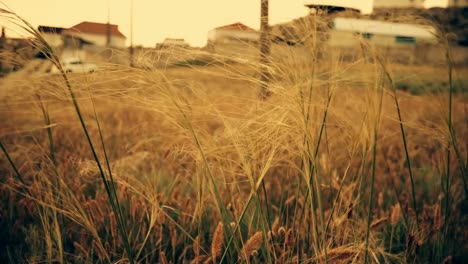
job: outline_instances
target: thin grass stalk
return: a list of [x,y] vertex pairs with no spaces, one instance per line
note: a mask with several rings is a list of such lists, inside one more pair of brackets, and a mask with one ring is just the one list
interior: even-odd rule
[[[315,192],[316,188],[315,188],[314,184],[317,184],[313,181],[313,177],[312,175],[314,171],[312,167],[313,167],[313,165],[309,157],[308,174],[308,178],[306,194],[304,197],[309,197],[310,205],[310,213],[312,218],[314,231],[313,233],[313,237],[315,245],[317,248],[316,252],[317,251],[319,250],[321,244],[319,240],[318,222],[316,212],[316,196]],[[308,231],[308,237],[311,237],[310,233],[311,233],[310,229],[310,225],[311,224],[307,225]],[[306,206],[304,205],[303,211],[304,211]]]
[[[312,159],[312,155],[310,152],[311,147],[310,142],[307,135],[306,143],[307,147],[306,155],[307,157],[307,161],[303,161],[303,164],[307,164],[307,171],[304,167],[304,174],[309,173],[303,176],[306,178],[307,185],[306,192],[304,197],[309,197],[311,205],[311,213],[312,221],[314,222],[314,226],[313,239],[316,246],[320,245],[318,238],[319,237],[318,230],[316,215],[316,211],[314,199],[315,195],[314,189],[315,190],[313,178],[314,168],[314,162]],[[301,211],[300,218],[301,219],[304,217],[306,205],[308,200],[307,199]],[[308,225],[307,237],[310,237],[310,225]]]
[[[93,143],[90,136],[79,106],[78,102],[68,77],[63,68],[57,55],[56,55],[51,47],[41,34],[28,22],[16,14],[10,11],[2,9],[3,12],[7,12],[14,17],[23,23],[21,27],[36,37],[38,45],[40,45],[47,55],[48,59],[57,67],[65,83],[67,89],[72,100],[73,105],[76,112],[90,148],[94,159],[98,167],[99,172],[107,193],[112,209],[117,216],[118,213],[115,202],[112,195],[112,192],[106,178],[105,174]],[[123,240],[125,250],[127,254],[130,263],[133,264],[134,262],[130,247],[129,245],[128,236],[125,231],[119,217],[117,217],[117,224]]]
[[42,101],[40,95],[38,95],[37,94],[40,105],[46,127],[48,137],[49,145],[49,150],[50,160],[52,161],[53,169],[54,167],[54,172],[57,178],[57,182],[56,183],[59,190],[60,192],[60,185],[61,183],[58,177],[59,177],[58,171],[57,168],[57,163],[55,155],[55,148],[52,131],[51,124],[52,126],[50,116],[48,110]]
[[377,60],[381,66],[386,76],[389,81],[393,96],[394,102],[397,112],[398,119],[399,123],[403,146],[404,148],[406,161],[408,168],[408,172],[410,177],[413,208],[415,212],[416,218],[416,225],[419,229],[419,211],[417,207],[416,193],[415,188],[414,177],[409,154],[407,140],[403,120],[402,118],[400,104],[398,98],[396,87],[393,79],[389,71],[386,66],[385,62],[378,56],[376,56]]
[[[326,233],[324,213],[322,202],[321,180],[318,176],[317,167],[314,163],[314,170],[313,175],[315,175],[315,179],[316,185],[317,191],[316,189],[318,204],[320,213],[321,221],[322,240],[325,257],[325,262],[328,264],[328,258],[326,238],[327,234]],[[329,108],[333,95],[329,93],[328,97],[323,118],[317,143],[316,148],[314,155],[314,161],[316,161],[318,156],[319,149],[322,137],[326,126],[326,122]]]
[[[53,254],[52,247],[54,241],[57,248],[58,260],[59,263],[64,263],[63,248],[62,235],[59,220],[58,212],[60,212],[61,204],[60,196],[62,191],[60,189],[52,187],[53,183],[46,177],[45,181],[48,193],[52,196],[46,196],[44,202],[38,202],[32,197],[28,197],[34,200],[42,206],[39,216],[42,227],[44,231],[47,255],[47,261],[50,263],[57,261],[52,259]],[[60,181],[56,164],[53,168],[56,176],[55,180]],[[36,137],[32,136],[33,139],[38,146],[41,146],[41,142],[38,141]],[[51,128],[50,122],[45,121],[47,128]],[[40,147],[45,156],[47,153]],[[34,178],[39,175],[38,171]],[[45,111],[47,117],[49,112]],[[62,217],[60,223],[63,225]],[[40,107],[43,107],[42,103]]]
[[[161,211],[167,219],[171,221],[174,225],[176,227],[188,238],[192,241],[190,242],[194,242],[197,240],[191,236],[173,217],[162,209],[174,209],[164,206],[160,207]],[[202,247],[200,245],[199,248],[200,249],[202,250],[204,254],[209,255],[210,253]]]
[[[317,156],[316,154],[312,155],[310,151],[312,148],[311,143],[309,138],[310,136],[306,133],[309,131],[310,115],[310,110],[312,103],[312,96],[315,85],[317,56],[318,52],[317,47],[317,37],[315,36],[313,43],[312,50],[314,55],[312,57],[312,78],[308,93],[307,101],[304,100],[304,94],[301,88],[300,90],[301,108],[304,118],[305,133],[304,136],[304,144],[306,147],[307,162],[304,162],[302,159],[301,168],[304,174],[305,169],[306,169],[304,165],[307,163],[308,167],[307,167],[309,174],[308,176],[306,192],[304,197],[308,196],[311,203],[311,211],[314,224],[314,241],[316,246],[320,245],[318,238],[319,237],[318,230],[318,223],[316,217],[316,213],[314,200],[315,194],[311,190],[317,189],[312,186],[313,184],[313,176],[314,172],[315,162]],[[318,153],[317,149],[320,144],[323,125],[320,130],[319,138],[317,141],[316,150],[317,155]],[[302,219],[305,212],[306,205],[305,203],[302,209],[300,219]],[[314,28],[311,32],[317,32],[316,23],[314,23]],[[308,238],[310,235],[310,225],[308,225]],[[298,191],[300,191],[300,183],[299,181]],[[297,199],[295,207],[297,210]],[[296,218],[296,211],[295,216]]]
[[448,232],[449,226],[450,202],[450,187],[451,183],[450,178],[451,171],[450,167],[451,155],[451,143],[453,140],[452,135],[454,134],[453,130],[452,117],[452,113],[453,105],[452,107],[453,91],[453,71],[452,56],[449,42],[447,37],[445,37],[446,53],[445,53],[448,66],[448,72],[449,92],[448,96],[449,101],[448,108],[448,131],[450,136],[447,148],[447,165],[445,188],[445,199],[444,234],[444,240],[442,253],[444,257],[446,255],[447,245],[449,238]]
[[[270,210],[269,206],[268,197],[264,180],[263,179],[261,183],[263,194],[264,194],[266,211],[266,222],[268,230],[269,231],[271,232],[272,231],[272,227]],[[270,262],[271,263],[272,263],[270,250],[269,252],[268,248],[266,251],[267,252],[267,256]],[[267,247],[270,242],[266,235],[264,233],[264,241],[266,241]],[[276,255],[276,250],[273,246],[273,255]]]
[[[303,116],[306,116],[305,112],[304,95],[302,90],[300,87],[299,92],[300,102],[300,106]],[[298,176],[297,185],[296,197],[300,197],[302,182],[302,178]],[[298,208],[299,204],[297,200],[297,198],[295,202],[294,213],[294,218],[295,220],[298,215]],[[299,171],[304,175],[305,165],[304,159],[301,159],[300,169]],[[307,143],[307,135],[305,131],[304,135],[303,140],[304,147]],[[302,218],[304,214],[305,206],[304,206],[301,211],[301,217],[299,218]],[[304,130],[307,131],[308,124],[308,121],[305,121],[305,127],[307,128]],[[300,236],[298,232],[296,232],[296,236]],[[299,226],[296,227],[297,231],[299,228]],[[298,221],[298,225],[299,225],[300,221]],[[307,191],[305,196],[306,197],[307,195]],[[299,246],[298,249],[299,251]]]
[[459,162],[459,167],[463,185],[465,196],[468,194],[468,185],[467,180],[468,174],[467,163],[464,162],[462,156],[462,154],[459,148],[458,147],[456,139],[454,133],[451,136],[452,139],[451,142],[453,148],[457,157],[457,159]]
[[232,233],[227,242],[226,247],[223,253],[219,263],[223,263],[223,261],[225,258],[228,252],[228,250],[233,241],[234,237],[238,230],[240,226],[240,224],[243,219],[244,218],[248,208],[249,207],[253,197],[253,193],[251,193],[248,198],[247,203],[244,208],[244,209],[241,214],[238,221],[237,222]]
[[[452,146],[455,152],[456,157],[459,164],[459,167],[463,185],[465,195],[467,195],[468,193],[467,179],[468,177],[468,167],[467,169],[468,161],[468,153],[465,159],[467,160],[465,161],[463,160],[463,156],[458,146],[456,134],[452,124],[452,129],[448,132],[450,132],[450,143]],[[466,116],[466,102],[465,104],[465,127],[468,127],[468,119]],[[468,148],[468,143],[466,143],[467,145],[467,150]],[[449,61],[452,62],[451,58]],[[463,90],[463,94],[464,92],[466,90]]]
[[[373,137],[373,150],[371,182],[369,199],[368,210],[368,215],[366,231],[365,242],[365,250],[364,263],[368,264],[369,247],[370,227],[373,217],[373,205],[374,187],[376,170],[377,156],[378,131],[379,125],[379,121],[383,103],[383,88],[381,84],[380,87],[378,87],[380,95],[377,115],[377,120],[376,118],[375,123]],[[381,77],[381,83],[383,80]]]
[[94,100],[91,94],[90,95],[90,99],[92,104],[94,117],[98,130],[99,136],[101,143],[101,145],[103,152],[109,176],[111,190],[115,200],[116,204],[117,213],[117,217],[119,217],[125,234],[127,234],[127,230],[122,211],[120,203],[117,194],[117,192],[110,164],[110,162],[105,145],[103,137],[102,131],[99,120],[96,110]]
[[[467,195],[468,191],[467,181],[468,173],[467,165],[468,161],[466,163],[464,160],[461,152],[458,146],[457,140],[456,133],[453,127],[453,123],[450,119],[451,124],[449,129],[449,143],[452,147],[455,153],[458,162],[462,181],[465,195]],[[450,53],[447,59],[449,66],[449,87],[452,92],[451,93],[450,98],[453,97],[453,64],[451,56],[451,52],[450,47],[446,47],[449,49],[448,53]],[[452,105],[451,101],[448,105]],[[448,107],[452,108],[451,106]],[[452,110],[448,111],[451,112]],[[468,155],[467,158],[468,159]]]
[[[321,226],[325,253],[326,262],[328,263],[328,258],[325,240],[326,236],[325,231],[326,230],[325,223],[323,215],[322,198],[322,193],[320,187],[320,180],[316,174],[316,166],[315,162],[318,156],[321,140],[326,126],[326,122],[328,114],[329,107],[333,97],[332,93],[328,95],[324,113],[317,141],[313,155],[313,158],[309,158],[308,163],[310,173],[309,174],[309,188],[307,188],[305,196],[308,196],[310,190],[316,189],[316,194],[314,195],[315,191],[310,197],[314,220],[315,224],[316,236],[315,241],[317,245],[319,245],[318,236],[318,228],[315,213],[315,206],[313,206],[313,197],[317,196],[318,204],[321,215]],[[315,188],[311,186],[315,180]],[[303,215],[305,206],[304,205],[301,215]],[[308,156],[312,157],[311,153],[309,152]],[[308,149],[312,148],[310,146]]]
[[9,163],[13,169],[15,173],[17,180],[19,180],[23,186],[23,187],[27,193],[30,197],[33,197],[29,190],[26,188],[26,184],[23,177],[19,171],[15,164],[11,158],[8,152],[4,146],[1,140],[0,141],[0,147],[2,150]]
[[[77,100],[70,83],[67,75],[64,71],[62,66],[60,65],[59,71],[60,69],[61,74],[65,81],[67,88],[72,99],[73,105],[78,116],[81,125],[84,132],[89,145],[92,152],[93,157],[98,167],[100,175],[105,187],[107,195],[113,211],[115,215],[119,215],[119,210],[113,197],[113,193],[105,174],[103,168],[99,159],[94,145],[91,138],[83,117]],[[134,262],[130,246],[128,239],[128,236],[125,231],[124,224],[121,220],[121,218],[117,216],[117,224],[119,228],[123,241],[125,250],[129,259],[129,263],[133,264]],[[59,61],[55,54],[52,55]]]
[[[331,224],[332,217],[336,207],[336,205],[341,194],[344,184],[345,180],[347,177],[349,173],[349,171],[351,167],[352,161],[357,151],[358,144],[356,144],[352,149],[349,161],[340,184],[340,186],[337,194],[332,204],[332,207],[329,218],[327,222],[326,229],[324,229],[328,232],[329,227]],[[364,127],[365,121],[364,123],[364,119],[360,127],[360,131],[362,131]]]
[[215,195],[216,201],[221,214],[223,217],[227,217],[224,222],[224,224],[229,224],[230,217],[228,211],[223,202],[211,169],[210,169],[208,161],[200,141],[196,133],[195,132],[193,127],[185,112],[181,107],[174,99],[171,95],[170,99],[182,115],[187,126],[195,142],[195,144],[202,157],[202,160],[208,173],[211,182],[213,187],[212,189]]
[[372,221],[373,215],[372,211],[373,209],[374,184],[375,180],[376,163],[377,149],[377,132],[375,129],[374,134],[373,152],[372,171],[370,191],[368,215],[368,216],[365,241],[365,253],[364,262],[368,264],[368,249],[369,243],[370,229],[370,225]]
[[[40,103],[40,107],[42,111],[45,123],[47,128],[47,132],[49,144],[50,158],[52,162],[53,167],[56,180],[55,185],[56,183],[57,188],[52,191],[57,200],[56,202],[58,207],[61,208],[62,204],[60,197],[61,189],[61,181],[60,176],[58,172],[58,167],[57,162],[55,156],[55,149],[52,130],[50,116],[48,111],[42,101],[38,93],[38,98]],[[63,218],[60,218],[60,222],[58,219],[57,213],[55,210],[51,210],[55,227],[57,243],[59,253],[60,263],[64,263],[63,249],[63,245],[62,240],[60,229],[59,222],[63,225]]]
[[[208,173],[209,178],[212,186],[212,190],[214,194],[218,209],[222,218],[224,225],[227,226],[231,223],[231,217],[228,210],[224,204],[220,194],[213,174],[211,170],[206,156],[200,141],[188,117],[185,112],[179,104],[173,97],[169,89],[166,89],[170,96],[169,97],[172,102],[176,107],[182,115],[188,129],[202,158],[203,163]],[[237,227],[240,223],[239,221],[237,226],[236,224],[236,229],[231,233],[230,239],[223,254],[221,258],[220,262],[221,264],[226,254],[230,249],[230,244],[236,232]],[[225,231],[230,231],[227,227]],[[250,199],[253,197],[250,197],[249,202],[250,204]],[[229,235],[229,232],[225,233]]]
[[[400,195],[398,191],[398,189],[395,183],[394,179],[390,179],[390,181],[394,195],[395,195],[395,199],[399,205],[401,207],[399,208],[404,208],[404,207],[400,199],[399,200]],[[402,215],[405,225],[405,226],[409,228],[409,223],[407,213],[406,215],[403,211]]]
[[[23,177],[16,166],[2,142],[0,141],[0,147],[2,150],[10,165],[13,169],[15,173],[17,180],[21,181],[23,191],[26,193],[22,195],[29,196],[37,210],[37,212],[41,212],[42,211],[40,206],[36,199],[32,198],[34,197],[30,191],[26,186],[26,182],[25,182]],[[63,250],[61,237],[58,237],[58,234],[60,234],[60,230],[57,233],[59,252],[60,263],[64,263],[63,255],[62,254]],[[42,225],[44,229],[44,232],[46,232],[46,224],[44,220],[44,215],[45,217],[46,213],[42,214],[40,213],[39,217]],[[57,220],[56,216],[54,219],[55,221],[55,225],[58,226]],[[50,258],[49,261],[51,263]],[[50,256],[50,254],[47,255]]]
[[[463,178],[465,187],[465,197],[467,194],[467,188],[466,177],[468,177],[468,140],[465,140],[465,149],[467,150],[465,154],[465,167],[464,165],[465,171],[465,177]],[[464,116],[465,116],[464,120],[465,126],[465,139],[468,133],[468,105],[467,100],[465,100],[464,105]],[[466,93],[465,95],[465,90],[463,90],[463,97],[466,99],[467,97]]]
[[246,204],[235,226],[231,236],[230,237],[221,258],[220,263],[222,263],[228,251],[236,233],[240,226],[240,224],[243,220],[249,207],[251,202],[252,202],[253,198],[255,198],[262,182],[269,166],[273,158],[274,151],[273,151],[260,175],[260,177],[250,193]]
[[[271,231],[271,228],[265,215],[261,206],[260,198],[256,190],[255,194],[256,210],[259,215],[260,220],[262,228],[262,235],[264,240],[267,244],[269,243],[267,237],[268,231]],[[272,260],[271,253],[269,250],[265,250],[268,263],[273,263]]]
[[394,236],[395,226],[392,226],[391,229],[390,239],[389,246],[389,250],[390,254],[392,252],[393,244]]
[[267,222],[270,232],[272,229],[271,216],[270,212],[270,208],[268,200],[268,197],[266,189],[265,183],[266,182],[262,181],[262,187],[263,193],[265,200]]
[[[129,259],[129,263],[134,264],[133,258],[129,244],[128,237],[125,231],[124,224],[121,218],[118,217],[119,213],[114,200],[112,191],[103,169],[95,148],[90,136],[79,106],[78,102],[72,88],[67,75],[64,70],[58,58],[49,46],[49,48],[52,52],[51,54],[52,58],[59,70],[61,75],[65,82],[67,88],[72,100],[72,102],[89,145],[94,159],[98,167],[99,173],[104,185],[108,196],[109,202],[115,215],[117,215],[117,224],[123,240],[125,250]],[[47,42],[43,43],[48,46]]]

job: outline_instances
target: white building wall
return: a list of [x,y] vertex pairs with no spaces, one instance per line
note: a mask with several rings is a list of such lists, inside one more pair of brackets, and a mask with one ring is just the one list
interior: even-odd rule
[[186,47],[190,45],[183,39],[174,39],[166,38],[163,42],[164,45],[171,46],[177,46]]
[[61,34],[44,33],[40,33],[43,37],[51,47],[55,47],[54,48],[63,46],[64,42]]
[[394,38],[390,36],[373,36],[373,39],[365,40],[361,37],[357,35],[353,32],[349,32],[333,30],[330,32],[330,36],[328,44],[333,47],[358,47],[361,42],[365,41],[373,45],[384,46],[393,46]]
[[386,8],[393,8],[391,7],[397,8],[414,7],[419,8],[423,8],[424,6],[424,0],[374,0],[374,8],[381,8],[385,7]]
[[373,34],[369,39],[363,38],[365,37],[359,35],[354,32],[346,31],[334,30],[330,30],[328,44],[334,47],[354,47],[358,46],[362,42],[366,42],[372,45],[383,47],[398,48],[409,47],[413,47],[422,44],[430,44],[434,41],[425,39],[415,38],[415,43],[410,43],[400,42],[396,41],[396,35],[385,35]]
[[[91,34],[79,32],[70,32],[67,34],[77,37],[81,38],[92,43],[97,46],[106,46],[107,44],[107,36],[105,35]],[[111,47],[120,48],[125,48],[125,43],[126,39],[122,37],[116,36],[111,36],[111,41],[110,45]]]
[[208,36],[209,43],[210,42],[228,42],[233,40],[246,41],[258,41],[260,37],[260,33],[258,32],[235,30],[214,29],[214,30],[209,31]]

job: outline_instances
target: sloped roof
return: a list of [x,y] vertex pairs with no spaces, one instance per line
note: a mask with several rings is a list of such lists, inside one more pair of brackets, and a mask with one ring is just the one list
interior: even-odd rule
[[84,33],[100,35],[107,35],[108,26],[110,26],[110,31],[112,36],[117,36],[121,37],[126,38],[118,29],[118,25],[102,23],[90,22],[86,21],[78,24],[70,28],[70,30]]
[[65,31],[65,28],[59,27],[43,26],[42,25],[38,27],[38,31],[44,33],[61,34],[64,29]]
[[414,37],[426,39],[436,39],[435,34],[436,30],[430,26],[426,26],[413,24],[397,23],[363,19],[347,18],[335,18],[333,21],[333,28],[338,30],[345,31],[351,31],[361,33],[368,33],[384,35]]
[[230,30],[244,31],[255,32],[257,31],[239,22],[236,23],[219,27],[215,28],[217,29]]
[[306,4],[305,6],[312,9],[313,8],[321,10],[326,10],[330,13],[337,12],[349,11],[353,11],[359,13],[361,12],[361,10],[354,8],[338,6],[326,5],[320,5],[310,4]]
[[304,5],[308,7],[319,7],[321,6],[323,8],[327,7],[332,8],[332,7],[339,8],[349,9],[361,11],[363,7],[363,4],[368,5],[369,0],[340,1],[332,0],[307,0],[309,1],[304,1]]

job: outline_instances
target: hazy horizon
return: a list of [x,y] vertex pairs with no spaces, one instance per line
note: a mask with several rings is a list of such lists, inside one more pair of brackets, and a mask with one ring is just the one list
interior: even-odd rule
[[[210,0],[196,1],[189,1],[175,0],[161,4],[156,3],[150,0],[133,0],[134,18],[134,45],[141,45],[149,47],[153,47],[167,38],[183,38],[193,46],[205,46],[208,31],[214,28],[236,22],[240,22],[252,28],[259,29],[260,1],[245,0],[231,1]],[[131,0],[111,0],[96,2],[90,0],[72,1],[48,0],[39,1],[21,0],[3,0],[1,2],[36,27],[42,25],[69,28],[83,21],[91,21],[105,24],[109,15],[111,24],[117,24],[121,32],[127,36],[127,45],[130,45],[130,12]],[[296,0],[270,0],[270,25],[289,21],[306,15],[309,11],[303,4],[312,1]],[[364,14],[371,12],[373,0],[347,0],[345,5],[360,8]],[[426,7],[446,5],[446,0],[426,0]],[[317,2],[335,3],[339,6],[344,1],[330,0],[321,0]],[[18,35],[13,31],[7,25],[7,34]]]

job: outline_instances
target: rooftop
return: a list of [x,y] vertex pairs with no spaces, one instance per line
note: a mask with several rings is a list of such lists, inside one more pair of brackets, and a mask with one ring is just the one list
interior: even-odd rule
[[38,27],[38,31],[40,32],[47,33],[57,34],[61,34],[64,29],[65,31],[65,28],[60,27],[44,26],[42,25]]
[[360,13],[360,10],[355,8],[339,6],[329,5],[324,5],[310,4],[306,4],[305,6],[311,9],[324,10],[328,12],[329,13],[339,12],[348,11],[353,11],[359,13]]
[[231,30],[246,31],[255,32],[257,31],[239,22],[236,23],[219,27],[216,28],[216,29]]
[[110,27],[110,32],[112,36],[117,36],[121,37],[126,38],[119,30],[118,25],[103,23],[90,22],[86,21],[78,24],[70,28],[70,30],[74,30],[79,32],[92,34],[105,35],[107,34],[108,26]]

